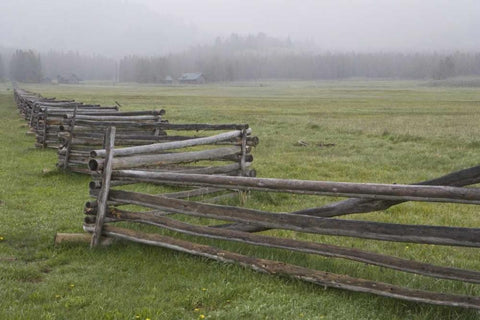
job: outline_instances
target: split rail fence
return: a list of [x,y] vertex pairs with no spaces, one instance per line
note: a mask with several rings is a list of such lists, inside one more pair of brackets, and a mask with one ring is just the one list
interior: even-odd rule
[[[90,193],[94,200],[86,202],[84,230],[91,233],[91,247],[98,246],[101,237],[118,238],[180,251],[224,262],[235,263],[264,273],[286,275],[324,286],[369,293],[411,301],[451,306],[480,309],[480,297],[468,296],[411,289],[385,283],[321,271],[281,262],[253,257],[157,233],[148,233],[127,226],[142,224],[153,226],[183,234],[250,244],[354,261],[430,277],[480,284],[480,271],[441,266],[335,245],[277,237],[258,233],[270,229],[288,230],[313,234],[330,235],[388,241],[451,246],[480,247],[480,228],[452,227],[386,223],[373,221],[340,219],[334,217],[385,210],[404,201],[474,204],[480,204],[480,189],[466,187],[480,182],[480,165],[455,172],[430,180],[417,182],[411,185],[358,183],[262,178],[256,178],[252,163],[251,149],[258,144],[258,138],[251,136],[251,129],[246,125],[230,125],[203,127],[174,127],[164,122],[159,124],[159,137],[169,137],[152,144],[125,146],[124,135],[107,121],[101,148],[91,149],[83,163],[87,163],[92,176]],[[199,196],[248,191],[344,197],[348,199],[313,208],[306,208],[292,212],[272,212],[230,205],[211,204]],[[135,183],[176,186],[184,188],[179,191],[156,194],[123,190],[121,185]],[[187,134],[178,136],[163,134],[169,130],[199,130],[227,130],[200,137]],[[193,224],[181,216],[189,216],[219,220],[211,225]],[[133,210],[130,205],[141,206],[142,210]],[[116,226],[117,221],[127,223],[122,227]]]

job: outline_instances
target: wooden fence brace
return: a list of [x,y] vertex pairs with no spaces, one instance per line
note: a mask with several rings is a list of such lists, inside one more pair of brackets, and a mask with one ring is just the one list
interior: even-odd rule
[[91,243],[91,247],[95,247],[99,244],[102,233],[103,224],[107,207],[107,202],[110,186],[111,175],[112,171],[112,167],[113,151],[115,143],[115,137],[116,127],[110,127],[106,130],[105,141],[105,145],[107,152],[105,160],[105,165],[103,171],[102,185],[98,199],[98,209],[97,218],[94,231],[92,236]]
[[[182,148],[195,146],[205,144],[210,144],[230,139],[235,138],[245,133],[247,134],[251,133],[251,129],[246,129],[239,131],[240,130],[223,133],[216,135],[207,137],[195,138],[179,141],[165,142],[159,143],[140,146],[130,147],[123,148],[114,150],[114,156],[125,156],[157,152]],[[93,150],[90,154],[91,157],[105,157],[105,150]],[[246,151],[246,145],[245,148]]]
[[[354,198],[349,199],[327,204],[321,207],[299,210],[291,213],[297,214],[310,215],[320,217],[332,217],[352,214],[363,213],[385,210],[395,205],[402,203],[402,201]],[[469,168],[463,169],[432,179],[413,183],[413,185],[431,185],[448,186],[463,187],[469,185],[480,183],[480,166],[474,166]],[[248,232],[258,232],[268,230],[266,228],[249,224],[234,223],[225,225],[220,227],[237,230],[242,230]]]
[[241,155],[240,164],[241,174],[242,176],[246,176],[246,150],[247,130],[245,129],[243,129],[241,135]]
[[46,148],[47,144],[47,131],[48,113],[48,106],[45,110],[44,115],[44,120],[43,137],[43,148]]
[[[183,163],[205,160],[219,159],[230,156],[236,156],[240,153],[241,148],[234,146],[230,147],[227,147],[212,149],[197,151],[181,152],[177,153],[153,154],[149,154],[134,156],[119,157],[113,159],[113,169],[132,168],[136,168],[157,163],[166,164],[185,162]],[[103,159],[91,159],[88,163],[89,168],[93,171],[101,170],[105,165]]]
[[64,158],[63,168],[66,169],[68,168],[68,164],[70,153],[73,136],[77,112],[77,106],[75,106],[73,114],[72,124],[69,131],[70,134],[66,143],[66,152]]

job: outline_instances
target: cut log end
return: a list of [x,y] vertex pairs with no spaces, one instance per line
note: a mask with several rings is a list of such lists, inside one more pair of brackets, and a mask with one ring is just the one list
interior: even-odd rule
[[97,160],[93,159],[91,159],[90,161],[89,159],[88,166],[91,171],[97,171],[99,169],[99,165]]
[[[56,233],[54,240],[54,244],[55,246],[59,245],[63,243],[90,243],[91,239],[91,235],[87,233]],[[113,239],[112,238],[102,237],[99,243],[103,246],[107,246],[113,243]]]

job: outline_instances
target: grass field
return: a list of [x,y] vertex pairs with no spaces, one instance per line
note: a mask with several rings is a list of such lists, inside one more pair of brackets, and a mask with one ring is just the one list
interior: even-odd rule
[[[480,313],[476,311],[411,303],[371,295],[324,288],[282,277],[267,276],[236,266],[223,264],[163,249],[122,242],[96,250],[90,250],[87,244],[52,246],[55,232],[82,232],[83,203],[88,199],[88,176],[65,173],[55,168],[56,151],[34,149],[34,137],[24,135],[28,128],[17,112],[9,85],[0,85],[0,319],[379,319],[480,319]],[[249,123],[261,142],[254,152],[254,165],[259,177],[271,177],[360,182],[412,183],[478,164],[480,152],[480,90],[472,88],[427,86],[420,82],[346,81],[342,82],[271,82],[181,87],[84,85],[76,86],[26,85],[22,87],[44,95],[110,105],[117,101],[123,105],[123,110],[166,108],[166,118],[174,122]],[[412,288],[480,296],[480,286],[398,272],[354,262],[210,240],[196,239],[201,242],[238,252],[362,278],[378,280]],[[293,232],[268,231],[282,236],[344,245],[442,265],[480,270],[479,249],[422,245],[310,235]],[[353,218],[401,223],[466,226],[479,226],[478,208],[472,205],[404,203],[384,212],[358,215]],[[323,204],[333,199],[317,197],[254,193],[245,206],[274,211],[290,211]]]

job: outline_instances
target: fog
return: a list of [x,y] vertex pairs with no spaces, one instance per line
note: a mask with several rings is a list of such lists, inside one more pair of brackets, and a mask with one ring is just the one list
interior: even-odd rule
[[193,24],[212,35],[220,33],[249,33],[264,32],[271,36],[281,37],[288,36],[297,41],[313,41],[318,48],[323,50],[388,51],[476,50],[480,48],[480,2],[476,0],[383,0],[379,1],[373,0],[239,0],[222,1],[218,0],[195,1],[185,0],[170,0],[164,1],[144,0],[139,2],[146,4],[158,12],[167,12],[178,15],[185,21]]
[[95,53],[118,57],[130,54],[153,55],[177,52],[190,46],[209,42],[217,37],[237,33],[241,35],[263,32],[270,36],[284,39],[288,37],[297,44],[318,51],[352,51],[361,52],[382,51],[387,52],[473,51],[480,50],[480,0],[381,0],[274,0],[128,0],[0,0],[0,46],[11,48],[30,48],[41,51],[54,50],[72,50],[84,53]]
[[441,79],[462,76],[480,76],[480,1],[475,0],[278,0],[22,0],[0,0],[0,80],[8,78],[28,82],[49,81],[53,79],[94,80],[157,83],[170,79],[176,79],[184,72],[200,72],[209,81],[236,81],[266,79],[300,79],[304,80],[362,78]]

